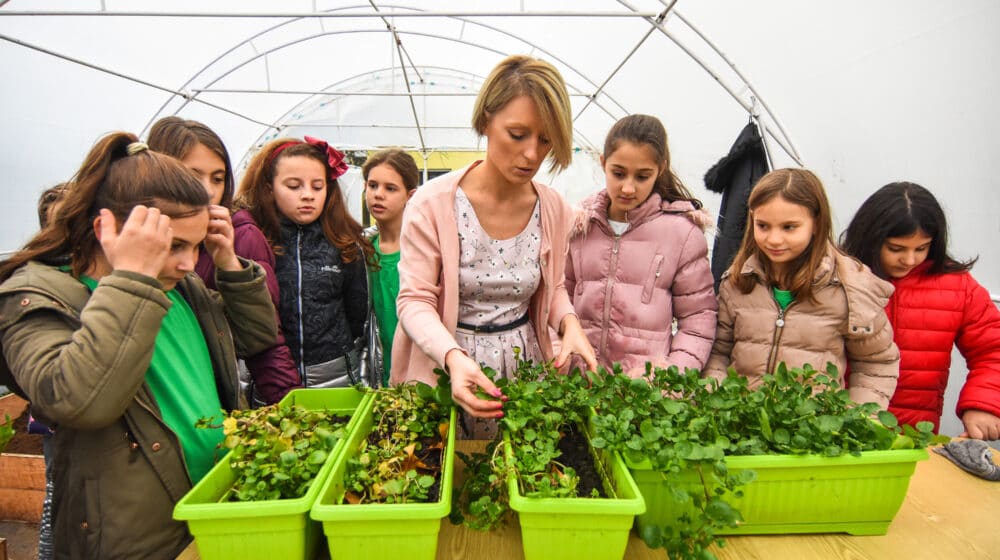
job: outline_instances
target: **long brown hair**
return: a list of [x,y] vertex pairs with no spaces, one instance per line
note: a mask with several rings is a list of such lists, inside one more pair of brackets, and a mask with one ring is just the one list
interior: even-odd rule
[[102,137],[90,151],[65,192],[59,209],[52,221],[15,254],[0,264],[0,281],[6,280],[19,267],[32,260],[52,262],[69,257],[73,272],[77,277],[92,265],[102,249],[94,231],[93,223],[102,208],[110,210],[121,228],[135,206],[142,205],[159,208],[163,213],[172,218],[189,216],[207,207],[209,201],[207,193],[198,180],[182,163],[172,157],[150,151],[132,133],[116,132]]
[[[252,158],[243,176],[234,205],[235,209],[246,209],[253,217],[276,254],[284,254],[284,248],[280,242],[280,216],[274,196],[273,186],[278,162],[287,157],[309,157],[321,163],[326,171],[327,185],[326,199],[319,218],[326,239],[339,250],[345,262],[353,262],[358,256],[358,247],[362,247],[366,261],[374,251],[370,242],[362,237],[362,225],[348,213],[342,190],[337,180],[330,178],[332,170],[325,155],[318,147],[295,138],[283,138],[269,142]],[[275,151],[286,146],[275,155]]]
[[[790,168],[776,170],[766,174],[755,185],[749,197],[747,225],[740,248],[729,269],[729,279],[743,293],[749,293],[754,288],[755,280],[740,273],[747,260],[754,255],[760,263],[765,281],[769,286],[775,284],[783,286],[793,293],[796,299],[813,300],[812,284],[815,273],[829,249],[836,250],[833,241],[831,213],[823,185],[817,176],[809,170]],[[803,253],[789,263],[780,276],[775,272],[772,264],[764,252],[759,250],[755,241],[753,212],[757,208],[777,197],[807,209],[813,218],[813,234],[811,242]]]
[[606,138],[603,155],[605,161],[617,150],[623,141],[640,146],[647,146],[654,151],[660,172],[654,184],[653,191],[659,194],[663,200],[668,202],[689,201],[697,208],[703,207],[701,201],[693,197],[672,169],[666,130],[659,119],[650,115],[634,114],[620,119],[613,125]]
[[225,170],[225,176],[223,194],[220,205],[230,209],[232,205],[235,187],[234,174],[228,152],[222,140],[213,130],[203,123],[174,116],[162,118],[152,125],[148,138],[149,149],[183,160],[196,145],[201,144],[218,156],[224,164]]

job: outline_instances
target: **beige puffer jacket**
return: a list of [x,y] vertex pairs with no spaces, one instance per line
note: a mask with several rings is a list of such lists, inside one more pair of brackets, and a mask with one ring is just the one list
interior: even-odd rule
[[751,387],[758,385],[764,372],[772,372],[781,361],[789,367],[799,367],[807,363],[823,372],[828,362],[837,367],[842,385],[849,366],[848,386],[851,399],[859,403],[876,402],[885,410],[896,386],[899,368],[899,352],[893,341],[893,330],[883,309],[893,291],[892,285],[878,278],[866,267],[829,246],[827,255],[816,272],[813,285],[815,301],[794,301],[782,312],[765,282],[756,256],[747,260],[740,274],[755,276],[756,283],[751,293],[743,294],[725,275],[720,285],[718,326],[711,356],[705,370],[707,376],[722,379],[731,365],[742,375],[749,377]]

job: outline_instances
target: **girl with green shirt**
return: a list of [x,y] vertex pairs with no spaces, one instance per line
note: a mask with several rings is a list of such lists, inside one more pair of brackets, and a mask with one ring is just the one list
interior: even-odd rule
[[399,243],[403,213],[407,203],[417,187],[420,175],[414,159],[404,151],[397,149],[386,149],[373,154],[362,167],[365,184],[365,204],[377,224],[365,232],[370,238],[375,248],[375,254],[369,265],[370,293],[382,343],[384,364],[383,385],[388,386],[393,336],[397,326],[396,300],[399,290],[398,264],[400,259]]
[[[232,223],[227,209],[209,205],[208,194],[191,172],[172,157],[152,152],[132,134],[117,131],[98,141],[71,182],[52,220],[21,249],[0,263],[0,382],[27,397],[37,418],[55,428],[52,443],[53,556],[60,558],[81,555],[90,558],[175,558],[192,540],[186,526],[171,516],[175,505],[205,474],[222,454],[216,447],[223,435],[219,429],[195,430],[194,423],[246,405],[238,385],[236,358],[253,355],[273,345],[278,331],[262,268],[234,255]],[[202,246],[215,263],[218,291],[208,290],[193,270]]]

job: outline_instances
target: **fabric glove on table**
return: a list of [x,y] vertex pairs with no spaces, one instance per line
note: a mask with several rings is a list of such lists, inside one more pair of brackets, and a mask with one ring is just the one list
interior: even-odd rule
[[945,445],[932,449],[937,453],[944,456],[964,470],[984,479],[994,481],[1000,481],[1000,467],[993,463],[991,450],[987,442],[980,440],[969,439],[952,441]]

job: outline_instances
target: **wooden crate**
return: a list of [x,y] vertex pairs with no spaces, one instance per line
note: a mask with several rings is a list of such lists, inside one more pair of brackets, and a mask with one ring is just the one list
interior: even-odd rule
[[20,417],[28,406],[29,402],[25,400],[13,393],[10,393],[0,397],[0,424],[5,420],[5,414],[9,415],[12,421]]
[[43,456],[15,454],[0,454],[0,520],[12,520],[36,523],[40,522],[45,492],[45,464]]

